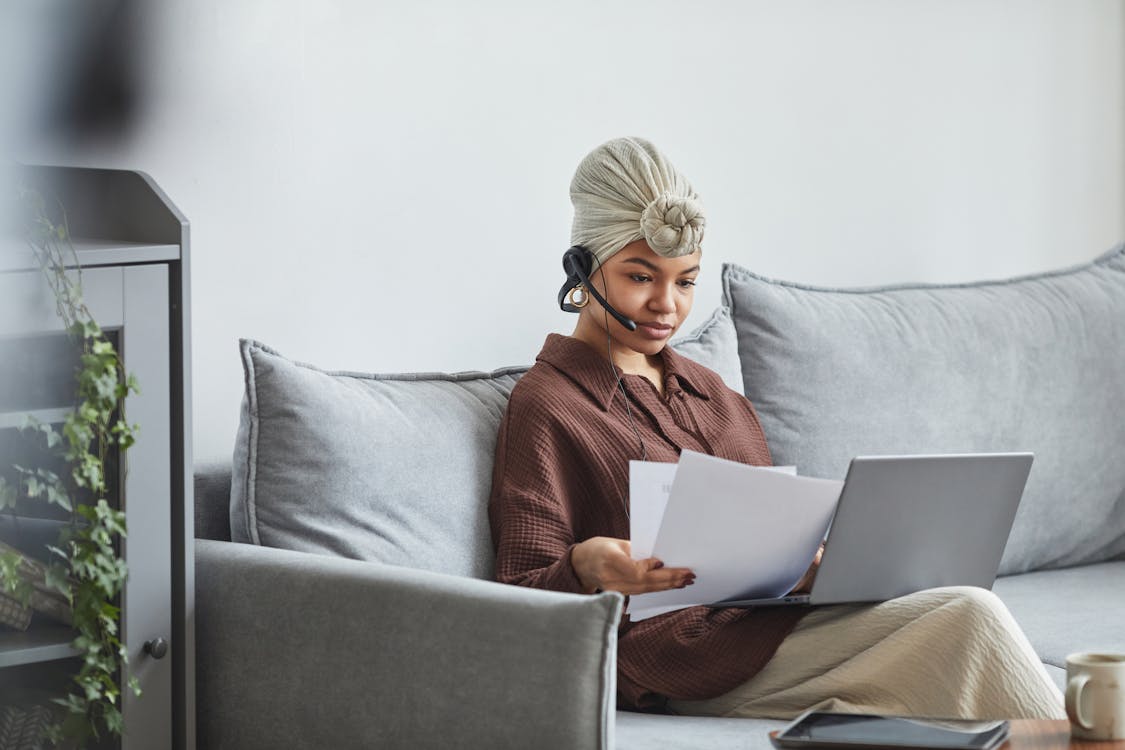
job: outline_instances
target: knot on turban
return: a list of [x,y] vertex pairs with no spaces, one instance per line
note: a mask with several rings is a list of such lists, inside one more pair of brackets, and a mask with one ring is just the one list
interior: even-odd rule
[[645,239],[654,252],[664,257],[677,257],[692,253],[699,249],[703,234],[705,222],[701,203],[694,198],[674,195],[666,191],[645,208],[640,217],[640,223]]

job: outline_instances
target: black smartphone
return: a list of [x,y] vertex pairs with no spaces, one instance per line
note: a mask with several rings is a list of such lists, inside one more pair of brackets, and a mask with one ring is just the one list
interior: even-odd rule
[[771,743],[780,748],[812,748],[816,747],[855,748],[918,748],[960,750],[990,750],[998,746],[1008,738],[1010,728],[1008,721],[979,721],[926,719],[873,715],[827,713],[814,711],[803,714],[775,735],[771,734]]

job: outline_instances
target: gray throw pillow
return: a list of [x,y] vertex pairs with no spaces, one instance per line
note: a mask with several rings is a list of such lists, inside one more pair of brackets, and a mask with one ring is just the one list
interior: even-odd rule
[[1035,462],[1001,564],[1002,574],[1106,560],[1125,551],[1125,252],[1124,245],[1087,264],[1055,272],[1000,281],[953,285],[909,285],[860,289],[819,288],[765,279],[735,265],[724,265],[724,303],[730,307],[737,335],[746,393],[758,410],[775,461],[796,464],[803,474],[841,479],[854,455],[1032,450]]
[[233,541],[396,564],[457,575],[492,578],[493,554],[487,516],[487,505],[498,425],[509,395],[524,368],[509,368],[487,373],[377,375],[326,371],[290,360],[256,341],[239,342],[247,385],[234,455],[231,494],[231,528]]

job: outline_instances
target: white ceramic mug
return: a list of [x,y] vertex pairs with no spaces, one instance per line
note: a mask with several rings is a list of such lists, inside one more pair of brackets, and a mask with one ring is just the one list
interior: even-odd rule
[[1067,657],[1066,710],[1071,723],[1071,735],[1077,738],[1095,740],[1116,740],[1125,739],[1125,653],[1073,653]]

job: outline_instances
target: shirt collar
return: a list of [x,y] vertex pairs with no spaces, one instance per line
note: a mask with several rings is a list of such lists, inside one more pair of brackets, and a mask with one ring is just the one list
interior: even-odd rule
[[[552,333],[548,335],[543,347],[536,359],[557,369],[586,391],[599,405],[603,410],[607,410],[618,390],[618,375],[622,372],[615,366],[611,366],[605,357],[588,344],[572,337]],[[699,366],[666,346],[660,354],[664,362],[666,391],[671,394],[681,389],[705,400],[710,398],[699,375]]]

